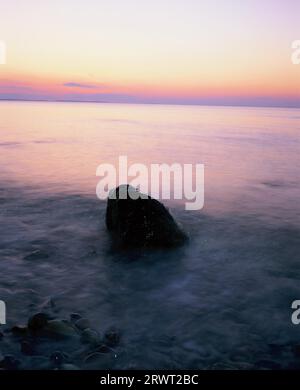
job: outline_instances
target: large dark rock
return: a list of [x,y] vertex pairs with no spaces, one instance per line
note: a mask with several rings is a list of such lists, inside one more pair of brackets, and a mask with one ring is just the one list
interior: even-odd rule
[[106,217],[106,224],[108,229],[112,234],[118,247],[127,248],[141,248],[145,247],[160,248],[165,248],[178,246],[183,244],[187,241],[187,236],[179,226],[164,205],[155,199],[152,198],[148,195],[142,194],[132,187],[128,185],[122,185],[110,192],[107,204]]

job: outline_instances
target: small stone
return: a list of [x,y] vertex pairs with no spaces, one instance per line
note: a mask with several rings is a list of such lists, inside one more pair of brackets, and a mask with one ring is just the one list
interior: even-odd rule
[[31,356],[34,355],[34,349],[31,343],[25,340],[21,342],[21,352],[25,355]]
[[107,331],[106,332],[104,336],[104,340],[106,344],[112,347],[116,347],[120,342],[120,333],[115,329],[111,329]]
[[44,329],[45,333],[50,337],[59,338],[70,337],[74,337],[78,335],[77,331],[76,330],[73,326],[72,324],[65,320],[50,320],[52,321],[48,321],[47,325]]
[[78,329],[83,331],[84,330],[88,328],[90,328],[90,323],[88,319],[84,318],[82,318],[78,319],[75,323],[75,325]]
[[27,327],[25,326],[15,326],[11,328],[11,332],[12,332],[14,336],[23,337],[27,335],[28,331]]
[[37,313],[30,318],[28,322],[28,327],[31,331],[35,332],[41,330],[47,325],[48,321],[48,315],[44,313]]
[[101,341],[100,336],[97,331],[87,328],[82,332],[81,341],[84,343],[86,343],[94,345],[98,345]]

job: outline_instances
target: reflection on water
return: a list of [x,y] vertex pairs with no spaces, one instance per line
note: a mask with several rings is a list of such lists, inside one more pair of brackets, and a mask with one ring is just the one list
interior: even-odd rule
[[[206,211],[215,212],[235,211],[245,207],[252,208],[252,211],[266,214],[274,218],[274,209],[280,210],[283,206],[285,217],[295,216],[297,194],[299,179],[299,135],[300,125],[296,115],[299,110],[279,109],[195,107],[173,106],[127,105],[62,103],[27,103],[1,102],[0,107],[1,154],[0,159],[2,176],[27,184],[40,184],[49,192],[61,191],[94,194],[97,181],[95,174],[97,166],[102,163],[114,163],[117,167],[119,155],[127,155],[130,163],[177,163],[205,164]],[[264,186],[269,182],[281,182],[283,185],[275,195],[273,189]],[[282,205],[281,195],[290,206]]]
[[[75,310],[89,318],[100,331],[114,325],[123,332],[117,358],[110,362],[111,368],[210,368],[221,367],[252,368],[266,360],[284,367],[295,364],[292,346],[300,343],[299,329],[290,323],[290,302],[300,298],[299,278],[300,206],[299,154],[300,138],[299,110],[235,108],[49,103],[2,103],[0,107],[0,164],[0,222],[2,226],[0,240],[1,269],[0,278],[0,298],[7,303],[9,326],[26,322],[29,315],[40,310],[51,301],[56,315],[63,318]],[[127,155],[131,162],[152,163],[205,163],[205,209],[197,212],[185,212],[182,204],[170,204],[175,215],[192,237],[190,244],[179,251],[119,254],[112,253],[104,224],[105,203],[95,198],[96,168],[102,162],[116,163],[119,155]],[[0,349],[20,356],[19,345],[8,338]],[[43,353],[49,355],[55,346],[45,344]],[[44,255],[37,259],[29,256],[37,250]],[[35,366],[29,358],[22,356],[27,366]],[[64,344],[60,347],[73,352],[71,346]]]

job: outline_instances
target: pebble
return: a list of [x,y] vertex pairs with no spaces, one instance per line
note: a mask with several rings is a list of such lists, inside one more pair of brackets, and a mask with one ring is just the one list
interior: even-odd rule
[[84,330],[88,328],[90,328],[90,323],[88,319],[84,318],[82,318],[78,319],[75,323],[75,325],[78,329],[83,331]]
[[41,330],[47,325],[48,321],[48,315],[44,313],[38,313],[29,318],[28,323],[28,327],[31,331],[35,332]]
[[116,347],[120,342],[120,333],[115,329],[111,329],[107,331],[106,331],[104,336],[104,340],[106,344],[112,347]]
[[[81,364],[77,366],[72,363],[75,355],[70,351],[70,356],[61,351],[56,351],[47,356],[43,356],[42,351],[43,349],[42,344],[46,342],[40,338],[47,338],[59,341],[60,339],[77,337],[70,342],[74,343],[74,350],[80,346],[80,341],[86,345],[81,345],[80,355],[76,361],[81,361],[84,366],[86,365],[90,368],[108,369],[114,366],[114,362],[117,356],[112,348],[120,343],[120,334],[116,329],[112,328],[108,329],[102,338],[101,334],[91,327],[88,319],[75,312],[70,314],[70,320],[53,318],[53,313],[48,315],[46,311],[40,311],[28,318],[27,326],[17,325],[7,329],[6,332],[18,337],[19,344],[21,353],[25,355],[21,363],[17,358],[12,355],[0,355],[0,370],[17,370],[21,364],[21,369],[41,369],[80,370]],[[36,345],[41,345],[37,354]],[[0,331],[0,340],[2,334]]]
[[11,328],[11,332],[12,332],[14,336],[23,337],[27,335],[28,331],[27,327],[25,326],[15,326]]
[[47,336],[57,338],[74,337],[78,336],[78,334],[76,330],[73,326],[72,324],[67,321],[63,320],[50,320],[45,327],[44,330]]
[[97,331],[96,331],[92,329],[88,328],[82,332],[81,339],[82,342],[85,343],[91,344],[96,346],[97,345],[101,342],[101,340],[100,336]]

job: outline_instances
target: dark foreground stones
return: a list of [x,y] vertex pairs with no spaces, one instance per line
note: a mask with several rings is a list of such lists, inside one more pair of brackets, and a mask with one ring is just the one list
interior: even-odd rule
[[187,241],[187,236],[168,211],[163,204],[147,195],[141,193],[129,185],[121,185],[110,193],[107,204],[106,217],[106,226],[113,236],[116,246],[124,248],[170,248],[182,245]]
[[92,323],[87,319],[76,313],[72,313],[69,319],[61,319],[43,312],[38,312],[29,317],[26,325],[17,325],[7,328],[0,343],[0,371],[5,370],[25,370],[29,369],[48,370],[77,370],[82,368],[87,369],[112,369],[118,363],[119,355],[122,351],[122,344],[120,346],[121,334],[115,327],[99,330],[97,325],[95,328]]

